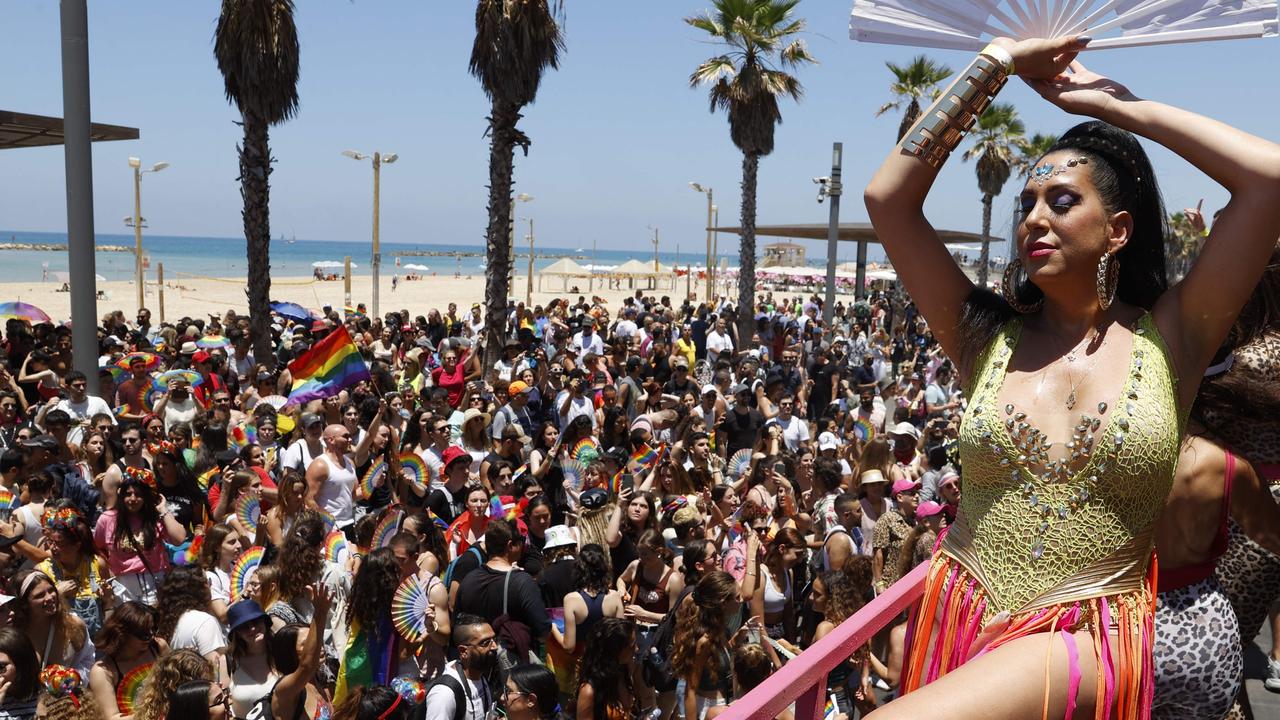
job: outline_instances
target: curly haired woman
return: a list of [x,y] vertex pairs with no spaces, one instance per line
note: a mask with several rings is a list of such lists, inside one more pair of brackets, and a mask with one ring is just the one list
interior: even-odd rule
[[724,704],[732,696],[729,640],[741,624],[742,600],[737,583],[728,572],[713,570],[701,576],[691,595],[685,598],[678,609],[670,663],[673,673],[685,682],[683,701],[685,719],[703,718],[708,708]]
[[212,682],[216,676],[214,666],[193,650],[185,649],[170,652],[158,660],[144,687],[143,694],[133,716],[133,720],[165,720],[168,713],[170,699],[179,687],[192,680],[204,680]]
[[400,674],[403,644],[392,625],[388,608],[400,582],[400,567],[391,548],[378,548],[369,554],[355,578],[346,612],[348,644],[341,661],[337,685],[334,692],[334,704],[340,706],[352,687],[386,683]]
[[622,720],[638,716],[638,705],[632,679],[635,648],[635,626],[633,622],[619,618],[604,618],[592,628],[585,639],[586,652],[582,657],[577,689],[572,705],[575,709],[575,717],[579,719],[588,718],[592,720]]
[[106,717],[76,670],[60,665],[47,665],[41,672],[39,678],[41,686],[40,701],[44,711],[41,717],[45,720],[101,720]]
[[310,622],[312,609],[306,594],[307,587],[319,578],[324,568],[322,549],[325,538],[324,522],[318,514],[309,511],[300,515],[288,535],[275,563],[279,569],[277,601],[265,608],[272,619],[273,630],[288,624]]
[[159,593],[159,616],[156,631],[159,636],[167,639],[174,650],[193,649],[217,669],[222,679],[227,675],[223,658],[226,640],[221,624],[212,613],[210,589],[202,569],[195,566],[184,566],[176,568],[166,576]]

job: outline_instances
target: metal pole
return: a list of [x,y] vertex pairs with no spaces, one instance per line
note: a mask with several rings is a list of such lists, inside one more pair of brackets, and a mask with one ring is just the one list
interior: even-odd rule
[[[824,324],[830,329],[834,315],[836,287],[836,267],[838,259],[839,219],[839,207],[841,191],[842,143],[834,142],[833,147],[831,176],[827,188],[827,194],[830,199],[828,236],[826,286],[823,314]],[[863,271],[860,265],[857,283],[861,283]]]
[[66,190],[69,275],[72,288],[71,299],[73,366],[87,375],[89,393],[97,395],[99,391],[97,364],[98,359],[95,250],[91,141],[90,134],[90,83],[86,0],[62,0],[60,10],[64,137],[65,186]]
[[[351,256],[344,256],[344,307],[353,307],[351,289],[352,282],[351,267]],[[345,309],[344,311],[344,320],[345,318]]]
[[589,292],[594,292],[594,277],[596,270],[596,245],[597,241],[593,238],[592,261],[592,267],[589,276]]
[[144,272],[142,259],[143,253],[142,245],[140,195],[140,188],[141,170],[136,166],[133,170],[134,178],[135,203],[133,223],[135,232],[135,279],[138,310],[145,306],[145,296],[143,284]]
[[706,292],[708,304],[712,301],[713,294],[712,279],[712,253],[713,233],[712,229],[713,225],[713,188],[708,188],[706,193],[707,197],[707,220],[706,269]]
[[379,302],[380,241],[379,234],[380,192],[380,174],[381,156],[379,152],[375,152],[373,158],[373,203],[372,260],[372,316],[380,319]]
[[[713,233],[713,245],[712,256],[717,262],[717,267],[719,263],[718,246],[718,230]],[[718,227],[718,205],[712,205],[713,227]],[[718,285],[719,277],[718,266],[713,272],[713,282]]]
[[165,320],[164,282],[163,264],[161,261],[157,266],[158,288],[158,303],[159,319],[162,324]]
[[534,273],[534,222],[533,218],[529,218],[529,255],[527,285],[526,300],[526,307],[532,310],[533,275]]

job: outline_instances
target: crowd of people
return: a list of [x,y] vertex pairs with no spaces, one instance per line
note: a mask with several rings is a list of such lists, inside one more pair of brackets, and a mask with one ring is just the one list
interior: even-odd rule
[[[676,304],[638,292],[614,308],[598,298],[511,309],[515,331],[493,369],[481,368],[481,313],[401,311],[370,319],[359,307],[306,322],[273,317],[274,358],[253,358],[246,318],[234,314],[155,325],[144,308],[130,324],[117,312],[103,318],[98,391],[71,364],[68,329],[9,320],[5,340],[9,370],[0,370],[0,458],[4,580],[0,662],[10,680],[0,717],[35,713],[40,668],[68,668],[86,702],[104,717],[155,720],[188,712],[201,692],[211,716],[377,718],[395,701],[430,718],[480,718],[501,705],[509,717],[706,717],[757,683],[926,558],[960,498],[960,475],[948,453],[963,403],[951,367],[913,306],[883,296],[835,309],[835,322],[824,324],[818,299],[761,297],[751,338],[740,338],[730,304]],[[311,403],[289,404],[290,363],[331,332],[348,332],[370,369],[370,378]],[[901,669],[900,631],[831,676],[829,697],[840,713],[864,711],[890,696]],[[416,630],[394,622],[397,591],[422,593]]]

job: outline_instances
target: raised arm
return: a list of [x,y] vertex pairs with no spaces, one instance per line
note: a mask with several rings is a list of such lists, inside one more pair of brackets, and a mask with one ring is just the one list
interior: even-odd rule
[[1039,94],[1068,112],[1093,116],[1167,147],[1228,190],[1231,198],[1219,215],[1191,271],[1156,303],[1154,314],[1177,365],[1182,406],[1187,407],[1195,396],[1200,377],[1262,274],[1277,239],[1280,222],[1280,145],[1195,113],[1137,97],[1125,87],[1074,62],[1069,73],[1050,80],[1028,82]]
[[959,327],[963,304],[974,286],[957,265],[924,214],[923,204],[936,179],[939,169],[963,138],[966,126],[988,106],[1013,67],[1030,77],[1053,77],[1062,71],[1084,45],[1073,38],[1029,41],[1015,44],[1001,39],[986,48],[935,101],[891,152],[867,186],[863,197],[873,226],[905,288],[925,316],[944,350],[953,358],[961,358]]

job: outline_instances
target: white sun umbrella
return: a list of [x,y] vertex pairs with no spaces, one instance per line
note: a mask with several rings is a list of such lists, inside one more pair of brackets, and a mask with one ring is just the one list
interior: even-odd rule
[[[345,267],[345,263],[341,261],[331,261],[327,260],[325,261],[317,261],[312,263],[312,267],[323,269],[332,269],[343,268]],[[353,268],[357,268],[360,266],[356,263],[352,261],[351,266]]]
[[402,266],[402,269],[408,270],[427,271],[431,269],[429,267],[421,264],[411,264],[413,263]]

